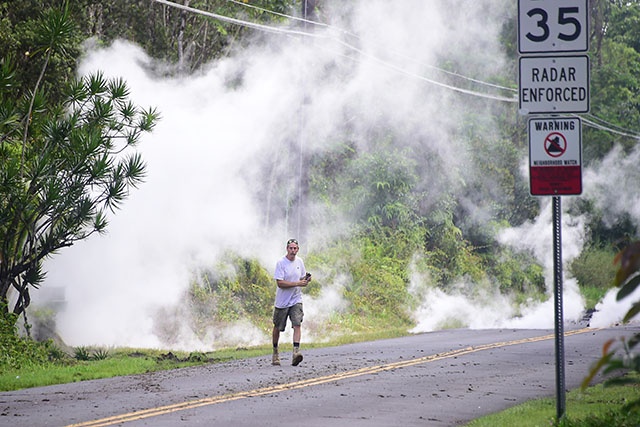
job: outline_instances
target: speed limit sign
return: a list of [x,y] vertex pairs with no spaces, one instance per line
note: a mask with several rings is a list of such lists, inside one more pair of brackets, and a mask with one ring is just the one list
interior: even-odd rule
[[588,51],[588,17],[587,0],[518,0],[518,45],[520,54],[536,53],[583,52]]

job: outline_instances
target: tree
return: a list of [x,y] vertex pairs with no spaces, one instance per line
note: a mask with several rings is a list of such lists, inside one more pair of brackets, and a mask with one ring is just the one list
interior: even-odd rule
[[[151,131],[159,116],[154,109],[140,109],[130,101],[126,83],[120,79],[108,80],[100,73],[81,78],[71,78],[59,88],[47,82],[47,75],[55,58],[64,58],[71,47],[76,33],[67,8],[46,11],[34,29],[37,42],[29,55],[34,58],[25,65],[39,67],[35,83],[29,89],[15,81],[17,71],[9,58],[3,58],[0,70],[0,202],[0,306],[21,315],[30,303],[30,289],[39,287],[44,279],[43,260],[78,241],[106,230],[107,214],[116,210],[128,196],[129,190],[142,182],[145,174],[145,163],[135,149],[143,133]],[[10,294],[17,291],[17,300],[9,306]]]
[[[175,71],[186,74],[193,72],[212,60],[223,56],[236,47],[242,46],[255,32],[247,28],[148,0],[130,0],[125,2],[110,0],[79,0],[73,4],[74,11],[81,19],[82,31],[85,36],[96,36],[101,42],[109,43],[118,38],[123,38],[138,44],[151,56],[168,62],[176,66]],[[285,0],[260,0],[242,3],[225,0],[185,0],[173,2],[195,9],[220,15],[239,18],[243,20],[265,24],[284,21],[279,15],[290,11],[293,2]],[[266,9],[276,13],[265,13]]]
[[[606,381],[604,385],[627,384],[640,384],[637,374],[640,373],[640,356],[635,349],[640,343],[640,333],[636,333],[630,339],[620,338],[620,344],[617,348],[613,339],[606,342],[603,346],[602,356],[594,365],[581,385],[583,389],[587,387],[596,374],[602,370],[605,374],[616,372],[635,372],[637,376],[618,376]],[[628,297],[640,286],[640,240],[630,244],[617,254],[615,262],[620,265],[613,282],[619,289],[616,297],[618,301]],[[624,317],[622,322],[627,323],[640,313],[640,301],[635,301]],[[629,402],[625,407],[640,409],[640,399],[636,399]]]

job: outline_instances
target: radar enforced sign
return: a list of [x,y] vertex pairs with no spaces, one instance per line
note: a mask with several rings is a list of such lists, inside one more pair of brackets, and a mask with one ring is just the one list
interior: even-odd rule
[[581,56],[551,57],[540,56],[536,57],[521,57],[519,63],[519,106],[521,111],[525,113],[585,113],[589,111],[589,60],[587,55]]
[[529,120],[530,194],[536,196],[545,196],[578,195],[582,194],[581,135],[581,119],[573,117],[568,118],[558,117],[551,118],[533,118]]

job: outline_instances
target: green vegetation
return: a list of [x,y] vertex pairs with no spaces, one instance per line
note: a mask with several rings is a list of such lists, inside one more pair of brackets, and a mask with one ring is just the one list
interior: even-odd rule
[[581,294],[586,298],[586,307],[593,309],[598,302],[602,300],[607,291],[611,288],[616,269],[613,261],[616,253],[611,249],[599,247],[592,245],[583,250],[579,257],[575,258],[570,265],[569,269],[580,285]]
[[503,426],[536,427],[550,426],[561,427],[629,427],[640,425],[640,411],[630,411],[627,406],[632,399],[640,398],[640,388],[633,386],[623,386],[605,387],[600,384],[584,390],[573,390],[566,394],[566,418],[559,422],[555,419],[556,415],[556,401],[551,398],[533,400],[498,413],[477,419],[466,425],[468,427],[488,427]]
[[[640,425],[640,357],[634,350],[640,341],[640,334],[636,334],[629,339],[621,338],[617,347],[613,339],[603,344],[603,355],[593,367],[583,381],[582,389],[570,391],[567,396],[565,416],[559,421],[556,417],[555,399],[545,399],[535,400],[474,421],[467,425],[470,427],[518,425],[524,427],[531,427],[552,425],[559,427],[628,427]],[[613,285],[619,287],[617,299],[621,300],[630,296],[640,285],[640,242],[637,241],[629,244],[613,258],[619,268],[613,272]],[[612,276],[610,270],[612,253],[601,248],[592,247],[585,251],[571,266],[583,275],[583,280],[594,284],[591,289],[606,289],[610,284],[607,278]],[[599,385],[589,387],[591,380],[601,371],[606,374],[617,373]],[[640,301],[636,301],[626,314],[623,320],[628,322],[640,313]]]
[[[3,57],[0,72],[0,183],[0,307],[19,315],[31,304],[31,289],[38,289],[44,280],[43,261],[60,250],[106,229],[108,212],[116,211],[128,196],[130,189],[139,186],[145,175],[145,163],[135,149],[143,132],[151,132],[158,117],[154,109],[143,110],[131,103],[126,83],[120,79],[107,80],[99,73],[79,79],[71,78],[71,68],[62,76],[53,76],[61,82],[49,82],[51,68],[60,72],[56,65],[67,58],[75,46],[75,28],[67,7],[46,10],[32,26],[34,40],[30,54],[37,62],[26,68],[38,72],[36,81],[20,84],[21,71],[15,69],[11,57]],[[18,296],[13,307],[9,307],[10,291]]]
[[[137,43],[151,56],[172,65],[148,72],[179,76],[200,70],[206,63],[256,41],[253,30],[180,12],[145,0],[123,2],[115,0],[66,2],[25,0],[20,2],[0,1],[0,251],[0,380],[3,390],[179,367],[267,353],[269,348],[222,350],[210,353],[180,353],[81,347],[65,350],[51,340],[40,344],[17,334],[18,315],[23,315],[27,333],[31,329],[26,316],[31,294],[44,283],[43,260],[74,243],[107,228],[106,214],[114,212],[144,179],[145,163],[135,150],[141,134],[151,131],[160,113],[131,104],[126,81],[105,79],[100,73],[74,79],[84,40],[91,38],[100,46],[122,37]],[[490,106],[491,125],[482,102],[470,99],[461,113],[459,125],[447,136],[466,151],[470,176],[463,170],[448,171],[438,152],[415,147],[412,132],[377,123],[360,136],[370,144],[363,150],[346,129],[329,150],[315,153],[308,161],[308,196],[336,218],[356,217],[342,237],[307,255],[307,267],[317,275],[306,294],[317,297],[327,283],[344,282],[345,310],[331,314],[324,327],[344,332],[334,343],[402,335],[414,324],[411,313],[424,289],[410,289],[412,273],[429,278],[425,285],[448,291],[463,281],[475,283],[470,295],[491,286],[512,297],[514,304],[546,298],[544,272],[532,254],[504,248],[497,239],[502,230],[522,224],[538,216],[538,203],[528,195],[527,184],[520,171],[520,161],[526,154],[524,128],[513,105]],[[611,127],[634,131],[640,121],[640,71],[639,2],[591,1],[591,113]],[[225,323],[246,320],[268,333],[274,289],[268,270],[257,260],[230,253],[195,273],[186,298],[192,330],[201,338]],[[620,259],[625,273],[616,277],[612,261],[620,241],[637,232],[629,217],[610,224],[593,201],[585,197],[572,205],[572,214],[585,217],[588,242],[569,268],[592,309],[612,284],[622,287],[621,299],[639,284],[633,251]],[[617,145],[630,152],[638,142],[635,138],[589,126],[584,132],[584,166],[597,164]],[[633,350],[640,338],[616,346],[608,342],[599,369],[637,370],[640,363]],[[220,0],[193,0],[188,5],[229,16],[239,11],[237,3]],[[512,15],[502,30],[504,47],[513,66],[517,59]],[[262,0],[251,3],[280,13],[301,7],[298,1]],[[267,23],[284,19],[255,9],[241,9],[245,19]],[[618,389],[594,388],[593,401],[629,403],[609,394]],[[490,78],[513,86],[513,70],[506,67]],[[178,336],[174,324],[157,325],[168,344]],[[628,412],[610,413],[604,408],[599,417],[623,417]],[[443,57],[446,66],[456,70],[465,68]],[[10,307],[9,290],[19,295]],[[241,87],[242,76],[227,84]],[[292,201],[281,199],[272,204],[286,206]],[[575,394],[572,399],[587,401],[586,395]],[[640,311],[636,304],[627,318]]]
[[15,324],[17,315],[9,313],[5,310],[0,310],[0,321],[0,371],[28,369],[34,367],[49,366],[49,343],[40,343],[18,336]]
[[[0,297],[6,302],[11,288],[21,296],[15,305],[6,309],[19,314],[30,304],[30,295],[43,281],[42,260],[89,235],[106,231],[108,213],[119,207],[132,189],[144,181],[144,160],[134,151],[140,133],[151,131],[159,115],[153,110],[142,110],[128,102],[127,86],[123,80],[106,81],[99,73],[76,81],[73,77],[84,39],[91,37],[104,44],[120,37],[137,42],[154,57],[177,65],[162,72],[189,73],[208,61],[255,40],[251,30],[147,2],[88,1],[67,3],[26,1],[16,5],[0,2],[6,14],[0,25],[2,71],[0,75],[1,115],[0,234]],[[412,147],[404,130],[377,124],[365,132],[370,145],[364,150],[345,133],[327,151],[314,153],[308,164],[309,196],[337,218],[355,217],[338,242],[330,242],[308,257],[308,268],[321,273],[306,292],[318,296],[325,282],[335,283],[337,270],[346,276],[343,297],[349,303],[344,312],[334,314],[335,321],[364,329],[375,319],[399,327],[411,327],[410,309],[420,302],[409,288],[412,270],[429,278],[429,285],[446,291],[464,281],[493,287],[511,298],[516,310],[521,302],[546,299],[543,270],[532,254],[506,248],[497,241],[501,231],[535,218],[540,207],[527,193],[527,186],[519,169],[519,160],[525,153],[523,127],[517,125],[513,105],[495,105],[491,112],[499,129],[482,114],[485,105],[471,99],[464,107],[460,126],[448,137],[469,150],[468,167],[484,179],[470,180],[464,170],[447,171],[437,152]],[[640,14],[637,3],[617,4],[596,0],[593,7],[594,33],[592,106],[597,114],[612,125],[631,128],[640,114],[635,72],[640,66],[636,40],[632,22]],[[268,272],[258,261],[231,253],[194,275],[188,297],[193,330],[201,336],[213,325],[245,319],[260,327],[269,323],[268,309],[274,293]],[[586,199],[574,205],[572,214],[588,217],[589,241],[571,268],[592,308],[608,286],[610,248],[634,228],[607,225],[595,204]],[[591,128],[585,131],[585,146],[598,145],[598,151],[585,152],[585,164],[600,161],[612,146],[595,142],[605,139],[630,149],[635,140],[622,135],[612,136]],[[244,11],[246,19],[261,22],[284,19],[225,1],[192,1],[189,6],[223,14]],[[296,1],[262,0],[255,5],[280,13],[301,7]],[[509,49],[513,28],[505,22],[505,50],[515,58]],[[176,332],[171,325],[160,325],[169,343]],[[475,210],[481,210],[488,221],[477,221]],[[288,205],[290,200],[273,200],[271,205]],[[509,80],[507,70],[495,80]],[[125,147],[130,156],[121,158]]]
[[[67,383],[87,380],[137,374],[211,363],[218,363],[258,356],[270,355],[272,351],[270,344],[248,348],[226,348],[210,352],[187,352],[144,349],[113,349],[78,347],[70,350],[69,355],[51,342],[37,343],[27,338],[19,338],[13,334],[3,334],[2,337],[12,337],[12,342],[8,343],[0,342],[0,350],[11,349],[20,350],[7,355],[10,363],[4,360],[0,367],[0,392],[32,387]],[[306,348],[314,348],[398,337],[406,334],[406,329],[390,328],[381,331],[378,326],[358,325],[359,333],[343,335],[331,341],[305,344]],[[281,351],[291,351],[291,344],[283,343]],[[4,327],[8,326],[10,322],[4,322]]]
[[[640,388],[640,356],[635,349],[640,342],[640,332],[627,339],[623,337],[618,340],[610,340],[603,344],[602,356],[591,370],[589,374],[583,381],[582,389],[585,389],[593,378],[601,371],[606,374],[617,373],[614,377],[604,382],[605,386],[614,386],[621,385],[632,386],[636,389]],[[630,297],[640,285],[640,241],[633,241],[615,256],[615,261],[619,266],[614,279],[614,285],[619,288],[616,298],[618,301]],[[623,322],[628,322],[635,318],[640,312],[640,301],[636,300],[632,303],[631,307],[624,316]],[[640,413],[640,397],[634,395],[626,406],[625,410]]]
[[[207,353],[163,352],[158,350],[140,349],[120,349],[109,351],[102,349],[91,350],[85,348],[75,350],[75,356],[71,357],[65,354],[58,360],[19,369],[0,370],[0,391],[5,391],[33,387],[67,383],[95,379],[137,374],[197,365],[205,363],[214,363],[249,357],[268,353],[268,348],[254,349],[222,350],[217,352]],[[44,347],[44,351],[52,351]]]

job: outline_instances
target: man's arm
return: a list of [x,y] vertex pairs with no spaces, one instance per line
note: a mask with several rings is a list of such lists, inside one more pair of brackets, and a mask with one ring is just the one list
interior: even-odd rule
[[310,276],[308,279],[304,278],[298,281],[293,282],[289,281],[281,280],[276,280],[277,284],[278,287],[283,288],[302,287],[307,286],[310,280]]

